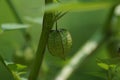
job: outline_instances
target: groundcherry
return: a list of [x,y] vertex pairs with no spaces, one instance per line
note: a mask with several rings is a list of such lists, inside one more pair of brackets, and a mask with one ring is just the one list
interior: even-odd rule
[[48,49],[49,52],[54,56],[61,57],[59,58],[65,59],[66,54],[69,52],[72,46],[72,39],[70,34],[69,31],[68,31],[65,29],[60,29],[56,30],[51,30],[49,36],[47,45]]

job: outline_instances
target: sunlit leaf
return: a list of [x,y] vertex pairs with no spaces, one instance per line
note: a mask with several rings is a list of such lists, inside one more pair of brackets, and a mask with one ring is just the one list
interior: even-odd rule
[[10,69],[18,72],[27,68],[27,66],[19,64],[8,64],[8,66]]
[[108,63],[106,60],[105,62],[103,58],[103,60],[101,59],[97,59],[97,65],[102,68],[106,70],[109,70],[109,68],[114,68],[118,65],[114,63]]
[[104,63],[97,63],[97,65],[106,70],[110,69],[109,68],[109,65],[108,65]]
[[111,4],[113,3],[107,2],[106,2],[94,3],[96,2],[92,3],[94,2],[90,3],[76,2],[70,2],[66,3],[60,3],[62,4],[56,3],[47,5],[45,11],[49,12],[54,11],[87,11],[96,10],[108,8],[113,5]]
[[15,80],[21,80],[20,76],[18,75],[19,74],[13,71],[12,73],[13,73]]
[[22,70],[27,68],[27,66],[19,64],[16,64],[17,68],[17,70]]
[[19,64],[15,64],[13,63],[11,64],[6,65],[11,69],[14,76],[15,80],[21,80],[21,79],[20,75],[25,74],[26,74],[26,71],[23,70],[27,68],[27,67],[23,65]]
[[30,27],[30,25],[26,24],[21,24],[9,23],[5,23],[7,24],[3,24],[2,23],[1,28],[3,31],[8,30],[23,29]]

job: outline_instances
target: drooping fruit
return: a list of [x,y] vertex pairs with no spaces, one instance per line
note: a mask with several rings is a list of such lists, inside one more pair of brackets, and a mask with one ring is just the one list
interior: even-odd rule
[[68,31],[65,29],[61,29],[57,30],[51,30],[49,36],[47,46],[50,53],[54,56],[55,56],[65,59],[66,54],[69,52],[72,46],[72,39],[70,34],[69,31]]

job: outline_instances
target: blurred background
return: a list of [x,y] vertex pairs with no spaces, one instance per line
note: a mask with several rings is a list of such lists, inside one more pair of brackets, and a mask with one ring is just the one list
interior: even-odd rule
[[[0,55],[8,62],[13,62],[19,64],[27,65],[28,67],[28,73],[31,66],[31,63],[34,58],[41,32],[42,26],[42,22],[44,10],[43,11],[44,5],[44,0],[0,0],[0,24],[1,28],[0,39]],[[54,80],[55,78],[61,70],[69,61],[76,53],[77,51],[81,49],[84,44],[94,35],[97,30],[105,28],[104,27],[104,25],[109,13],[110,13],[110,7],[106,7],[108,8],[103,9],[83,11],[69,12],[63,17],[58,21],[58,28],[64,28],[70,31],[73,41],[73,45],[71,51],[67,55],[66,60],[62,60],[61,58],[55,57],[50,54],[46,48],[46,50],[44,59],[41,71],[39,76],[41,80]],[[67,80],[104,80],[103,78],[96,76],[95,76],[91,74],[104,71],[100,68],[99,68],[96,62],[96,58],[109,58],[109,54],[107,50],[107,42],[104,42],[101,46],[84,60],[80,66],[79,65],[70,76]],[[79,1],[86,2],[108,2],[112,1],[111,3],[116,1],[118,0],[80,0]],[[62,2],[67,1],[65,2],[72,1],[77,1],[79,0],[60,0]],[[14,26],[20,27],[20,29],[16,29],[16,27],[14,31]]]

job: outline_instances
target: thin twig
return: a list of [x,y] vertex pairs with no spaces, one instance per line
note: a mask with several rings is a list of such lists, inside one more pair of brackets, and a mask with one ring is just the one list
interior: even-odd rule
[[[14,5],[12,1],[10,0],[6,0],[6,2],[10,8],[15,17],[17,22],[21,24],[25,23],[23,22],[20,15]],[[31,39],[30,34],[28,32],[27,33],[25,29],[21,29],[21,31],[23,35],[23,36],[25,39],[25,44],[29,44],[29,43]]]
[[15,7],[11,1],[12,0],[7,0],[5,1],[9,4],[8,5],[13,13],[17,21],[17,22],[22,24],[23,22],[21,19],[20,15],[18,13],[15,8]]
[[66,14],[69,12],[67,11],[65,12],[58,12],[60,13],[56,14],[54,22],[55,21],[57,21],[58,20]]

